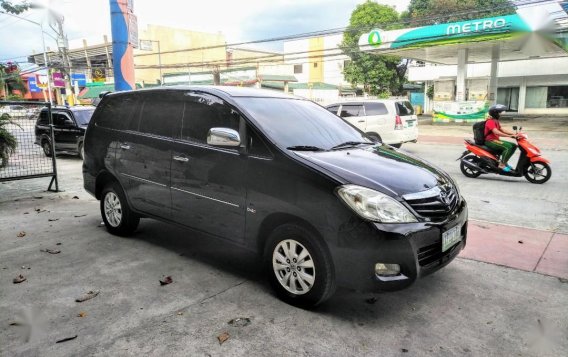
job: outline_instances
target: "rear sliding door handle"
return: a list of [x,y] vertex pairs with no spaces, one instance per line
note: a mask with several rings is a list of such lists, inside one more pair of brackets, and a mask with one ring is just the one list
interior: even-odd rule
[[129,150],[131,147],[129,145],[125,144],[121,144],[120,147],[121,149],[125,150]]
[[173,160],[179,161],[180,162],[184,162],[184,163],[189,161],[189,158],[188,158],[184,156],[173,156]]
[[358,123],[363,123],[366,121],[364,120],[359,120]]

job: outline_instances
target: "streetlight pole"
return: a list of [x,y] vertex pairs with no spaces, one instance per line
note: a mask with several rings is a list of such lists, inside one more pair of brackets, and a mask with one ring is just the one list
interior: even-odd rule
[[161,41],[157,40],[153,42],[157,42],[158,50],[159,71],[160,77],[160,86],[163,86],[163,82],[162,67],[161,57],[160,42]]

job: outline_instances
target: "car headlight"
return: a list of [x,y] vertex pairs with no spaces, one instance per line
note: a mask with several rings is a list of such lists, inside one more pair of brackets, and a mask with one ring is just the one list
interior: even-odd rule
[[347,203],[350,208],[362,218],[377,222],[386,223],[402,223],[417,222],[416,217],[406,208],[400,203],[394,199],[384,194],[371,189],[355,185],[344,185],[339,188],[337,192],[342,200]]

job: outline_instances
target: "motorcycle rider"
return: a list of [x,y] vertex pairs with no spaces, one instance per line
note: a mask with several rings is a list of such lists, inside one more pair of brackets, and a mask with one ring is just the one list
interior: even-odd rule
[[499,122],[500,114],[507,109],[504,105],[499,104],[489,107],[489,117],[486,121],[485,126],[485,145],[495,151],[500,153],[501,159],[498,167],[505,172],[510,172],[513,168],[507,164],[508,160],[510,159],[517,147],[514,143],[507,141],[500,140],[500,137],[507,137],[516,138],[517,134],[502,128]]

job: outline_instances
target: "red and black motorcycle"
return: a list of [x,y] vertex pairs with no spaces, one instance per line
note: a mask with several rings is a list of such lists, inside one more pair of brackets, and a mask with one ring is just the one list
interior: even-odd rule
[[529,182],[537,184],[542,184],[546,182],[550,179],[552,172],[549,163],[551,162],[542,156],[540,150],[528,141],[528,136],[524,133],[519,133],[522,127],[518,128],[514,125],[513,128],[517,134],[516,140],[520,151],[520,156],[515,169],[508,172],[506,172],[499,168],[499,163],[498,154],[486,146],[482,145],[477,145],[473,140],[465,139],[465,145],[467,149],[458,160],[460,160],[460,169],[464,175],[471,178],[475,178],[483,174],[487,174],[492,173],[505,176],[520,177],[524,176]]

